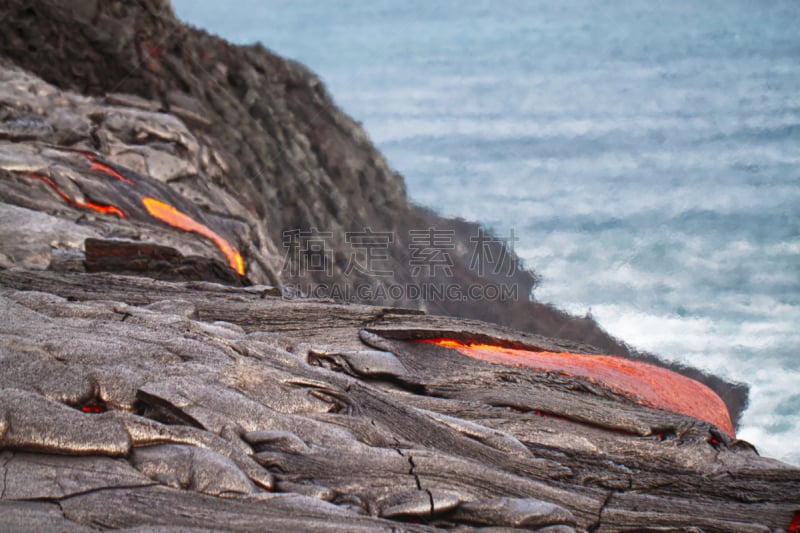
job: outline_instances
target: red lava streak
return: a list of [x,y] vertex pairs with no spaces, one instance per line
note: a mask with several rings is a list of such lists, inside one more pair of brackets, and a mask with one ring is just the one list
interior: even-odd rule
[[[222,252],[225,256],[229,265],[241,276],[245,274],[244,262],[238,250],[222,237],[205,225],[195,220],[189,215],[180,211],[172,205],[151,197],[143,196],[142,192],[125,188],[126,195],[140,198],[144,207],[151,216],[171,226],[190,232],[194,232],[211,240]],[[97,204],[88,200],[83,201],[74,199],[60,189],[56,183],[49,177],[34,173],[29,173],[30,177],[43,181],[48,185],[65,201],[71,205],[82,208],[88,208],[104,214],[112,214],[125,219],[127,214],[114,205],[105,205]],[[59,148],[64,151],[77,154],[87,159],[90,163],[91,170],[111,177],[136,188],[136,183],[109,164],[101,161],[94,154],[85,151]]]
[[734,438],[735,431],[725,404],[716,393],[706,386],[692,379],[662,367],[616,356],[594,355],[563,352],[549,352],[507,348],[489,344],[467,343],[451,338],[435,338],[421,341],[455,349],[464,355],[489,362],[529,367],[539,370],[559,372],[566,375],[583,377],[601,384],[636,399],[641,403],[650,407],[676,412],[706,421],[720,428]]
[[62,191],[51,178],[38,174],[32,173],[28,176],[42,181],[49,185],[62,199],[71,205],[82,208],[88,208],[104,214],[112,214],[122,218],[126,217],[125,213],[117,207],[112,205],[107,205],[97,204],[88,200],[86,202],[75,200]]
[[86,151],[60,147],[56,147],[58,150],[79,155],[85,158],[91,162],[90,169],[107,175],[131,185],[135,185],[135,182],[129,178],[123,175],[108,164],[98,160],[97,156],[90,152]]
[[92,157],[86,156],[91,162],[90,168],[95,171],[100,172],[132,185],[135,185],[135,182],[119,173],[109,165],[96,160]]
[[176,227],[185,231],[197,233],[210,239],[223,253],[227,259],[229,264],[240,276],[244,275],[245,270],[242,258],[237,249],[220,236],[203,224],[194,220],[188,215],[180,211],[171,205],[150,197],[145,197],[141,200],[150,215],[162,221],[171,226]]

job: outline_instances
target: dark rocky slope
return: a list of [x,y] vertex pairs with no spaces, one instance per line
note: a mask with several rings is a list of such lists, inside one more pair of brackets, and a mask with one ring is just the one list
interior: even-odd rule
[[[206,167],[182,166],[165,179],[185,190],[198,187],[197,170],[207,171],[212,184],[237,200],[246,210],[235,215],[249,219],[244,256],[251,264],[248,275],[252,281],[279,284],[375,285],[376,277],[354,271],[345,276],[349,255],[344,233],[366,229],[394,232],[395,240],[388,252],[392,276],[376,280],[386,284],[415,284],[409,269],[409,230],[432,228],[455,231],[452,276],[439,275],[425,281],[458,285],[463,292],[475,285],[503,284],[516,286],[518,299],[507,301],[458,300],[434,295],[426,299],[371,297],[361,302],[419,308],[439,314],[481,319],[523,330],[592,344],[612,353],[654,361],[652,356],[631,351],[625,344],[608,336],[590,319],[572,317],[554,308],[527,299],[537,281],[535,274],[516,267],[511,277],[485,272],[483,277],[470,269],[471,237],[478,234],[477,225],[443,218],[407,202],[402,178],[390,169],[360,127],[335,106],[319,79],[301,65],[274,55],[260,46],[238,47],[178,22],[167,2],[154,0],[116,1],[7,0],[0,5],[0,53],[57,86],[154,111],[169,111],[182,119],[201,146],[211,147],[201,155]],[[253,249],[283,252],[283,231],[314,228],[331,232],[332,272],[309,272],[294,278],[281,271],[281,260],[264,261]],[[166,139],[139,131],[139,137],[108,138],[92,119],[85,126],[92,139],[87,147],[107,155],[113,162],[144,171],[142,154],[115,145],[115,141],[139,144]],[[730,384],[688,368],[678,370],[707,383],[722,396],[736,421],[746,403],[747,387],[741,384]],[[57,130],[53,135],[42,134],[41,140],[72,145],[77,139],[60,138]],[[206,196],[203,200],[210,211],[226,211]],[[185,147],[178,143],[176,155],[183,156]],[[492,245],[495,258],[499,255],[497,243]]]
[[[0,56],[0,530],[84,530],[104,528],[265,530],[468,530],[485,527],[549,531],[783,531],[800,518],[800,469],[758,456],[752,446],[720,431],[702,411],[693,416],[673,412],[595,378],[473,360],[450,348],[414,341],[443,336],[541,352],[624,353],[589,322],[573,320],[529,302],[485,308],[480,315],[507,324],[521,316],[528,334],[475,320],[430,316],[413,310],[283,297],[281,234],[273,227],[295,217],[346,225],[345,211],[372,225],[398,215],[400,228],[431,224],[458,228],[463,239],[473,228],[456,221],[444,221],[406,204],[396,175],[384,174],[387,189],[350,193],[344,173],[335,181],[326,152],[308,140],[315,118],[290,109],[283,81],[263,106],[283,115],[248,115],[236,97],[218,109],[201,98],[211,79],[195,61],[196,83],[179,95],[158,85],[178,78],[152,65],[128,77],[155,83],[155,100],[135,96],[136,86],[94,97],[60,90]],[[103,53],[143,60],[142,50],[105,43],[106,52],[77,45],[100,46],[96,32],[115,32],[135,45],[152,36],[133,22],[184,32],[181,50],[226,55],[235,66],[270,60],[299,79],[298,105],[324,111],[327,121],[341,125],[337,156],[375,172],[386,167],[356,127],[310,86],[312,75],[260,49],[236,49],[193,30],[181,29],[162,5],[138,3],[6,3],[0,9],[0,43],[14,59],[101,92],[98,72],[108,67],[125,83],[121,67]],[[282,174],[247,174],[260,163],[233,141],[235,119],[262,132],[245,140],[265,151]],[[462,265],[453,270],[457,283],[485,283]],[[302,189],[296,204],[274,196]],[[722,395],[736,389],[705,377]],[[273,74],[267,69],[258,82],[265,91]],[[66,59],[60,64],[38,63],[33,59]],[[132,24],[118,27],[107,14]],[[68,18],[81,19],[67,33]]]

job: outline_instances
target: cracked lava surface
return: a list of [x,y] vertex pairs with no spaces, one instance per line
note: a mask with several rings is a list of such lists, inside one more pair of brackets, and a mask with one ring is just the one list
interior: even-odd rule
[[550,352],[508,348],[495,345],[466,342],[450,338],[434,338],[420,341],[455,349],[463,355],[493,363],[528,367],[543,371],[582,377],[624,394],[649,407],[681,413],[713,424],[734,438],[735,430],[726,406],[720,397],[708,387],[692,379],[662,367],[617,356],[595,355],[565,352]]

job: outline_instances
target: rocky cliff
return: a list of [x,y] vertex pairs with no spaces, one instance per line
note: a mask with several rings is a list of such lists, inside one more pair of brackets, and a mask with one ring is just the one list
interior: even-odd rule
[[[675,530],[764,531],[785,529],[798,519],[799,470],[759,456],[749,444],[736,440],[734,424],[745,401],[745,388],[689,369],[679,369],[711,387],[646,363],[591,323],[525,299],[536,278],[524,270],[481,276],[471,265],[469,239],[479,228],[461,221],[444,220],[407,202],[400,177],[390,171],[360,128],[335,107],[314,74],[259,47],[238,48],[176,22],[167,4],[155,2],[10,2],[0,8],[0,116],[0,470],[0,512],[7,529],[180,527],[245,530],[278,529],[409,529],[501,527],[561,531]],[[348,268],[351,244],[345,234],[369,229],[393,234],[384,261],[394,266],[383,281],[401,285],[418,281],[408,263],[413,229],[452,230],[452,268],[429,279],[462,287],[517,283],[522,299],[506,302],[457,301],[444,297],[371,299],[366,306],[307,298],[287,290],[292,283],[375,284],[376,275]],[[330,269],[287,269],[286,230],[329,231]],[[489,244],[496,258],[502,243]]]
[[[440,314],[485,320],[530,332],[590,343],[612,353],[655,362],[655,357],[633,351],[601,330],[591,319],[574,317],[528,298],[537,281],[535,274],[521,268],[514,253],[505,254],[502,243],[486,242],[485,254],[508,262],[500,269],[475,269],[475,239],[483,231],[474,224],[441,218],[408,202],[402,178],[390,169],[359,126],[336,107],[318,78],[301,65],[275,55],[260,46],[238,47],[176,21],[168,2],[149,0],[118,2],[39,0],[32,2],[9,0],[0,7],[0,54],[57,86],[151,113],[170,112],[184,127],[181,139],[171,139],[172,133],[140,131],[114,132],[95,117],[85,116],[77,134],[64,138],[63,127],[38,131],[38,140],[72,146],[84,137],[80,145],[103,154],[110,161],[146,173],[155,173],[211,212],[226,213],[230,208],[205,190],[212,187],[239,203],[234,216],[247,224],[237,229],[249,281],[285,285],[342,287],[419,286],[420,280],[409,266],[416,245],[410,232],[433,228],[448,235],[445,252],[453,264],[445,269],[428,269],[425,284],[452,287],[459,296],[484,288],[510,287],[516,296],[505,299],[454,298],[436,291],[418,295],[373,290],[349,295],[356,302],[417,308]],[[390,274],[378,277],[363,269],[350,269],[353,247],[346,234],[368,230],[393,235],[379,269]],[[300,260],[292,232],[326,232],[325,269],[285,268],[287,259]],[[736,421],[747,401],[747,386],[724,382],[691,369],[672,367],[706,383],[721,395]],[[5,112],[11,121],[26,120],[29,107]],[[416,248],[423,255],[440,251]],[[198,171],[210,179],[201,184]]]

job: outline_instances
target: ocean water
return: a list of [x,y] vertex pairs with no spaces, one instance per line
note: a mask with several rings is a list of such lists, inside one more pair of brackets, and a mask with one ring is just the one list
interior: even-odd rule
[[339,106],[362,123],[392,166],[405,176],[410,198],[443,214],[477,220],[504,236],[514,229],[518,254],[544,277],[534,297],[581,315],[589,312],[607,331],[634,346],[751,385],[751,397],[738,436],[751,442],[764,454],[800,465],[800,226],[800,3],[795,0],[624,1],[594,0],[473,0],[469,2],[444,0],[241,1],[228,4],[206,0],[172,0],[178,17],[239,44],[259,41],[276,52],[303,62],[320,75]]

